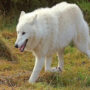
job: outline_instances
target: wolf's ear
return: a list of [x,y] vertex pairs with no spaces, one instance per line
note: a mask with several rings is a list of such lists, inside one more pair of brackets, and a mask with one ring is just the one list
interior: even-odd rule
[[32,24],[34,24],[35,23],[37,18],[37,13],[34,17],[33,15]]
[[20,17],[26,14],[25,13],[24,11],[21,11]]

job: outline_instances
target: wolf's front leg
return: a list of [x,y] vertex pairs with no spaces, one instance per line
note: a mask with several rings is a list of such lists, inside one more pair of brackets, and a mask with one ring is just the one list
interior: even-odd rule
[[33,71],[29,80],[29,83],[34,83],[37,79],[42,68],[43,67],[45,58],[43,57],[38,57],[37,59],[36,57],[35,65]]

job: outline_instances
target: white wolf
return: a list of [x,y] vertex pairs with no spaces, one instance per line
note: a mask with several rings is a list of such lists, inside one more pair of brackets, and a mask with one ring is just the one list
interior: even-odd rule
[[[29,80],[30,83],[34,83],[37,79],[42,68],[44,64],[44,60],[45,62],[45,71],[57,72],[62,71],[64,63],[63,56],[64,50],[67,45],[69,45],[70,42],[73,41],[74,45],[82,52],[86,54],[86,55],[90,57],[89,44],[89,29],[87,24],[79,7],[75,4],[71,4],[64,2],[63,2],[56,5],[51,8],[44,8],[38,9],[30,13],[25,13],[23,10],[21,13],[18,24],[17,25],[17,39],[15,45],[15,47],[20,49],[20,51],[24,52],[24,48],[29,51],[29,50],[33,52],[36,58],[35,63],[35,65],[33,71]],[[51,68],[52,56],[55,53],[59,54],[58,55],[58,67],[55,67]]]

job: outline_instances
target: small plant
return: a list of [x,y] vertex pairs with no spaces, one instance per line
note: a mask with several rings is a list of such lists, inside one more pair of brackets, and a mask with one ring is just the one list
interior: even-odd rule
[[88,76],[87,79],[86,86],[89,86],[90,88],[90,76]]
[[0,57],[4,57],[8,59],[10,61],[12,61],[17,60],[16,56],[14,56],[12,52],[8,46],[6,44],[3,39],[1,39],[3,37],[0,37],[0,53]]

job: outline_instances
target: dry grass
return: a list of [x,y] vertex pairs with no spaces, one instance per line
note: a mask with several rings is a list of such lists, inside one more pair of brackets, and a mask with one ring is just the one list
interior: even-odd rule
[[8,44],[6,44],[4,39],[2,39],[1,35],[0,37],[0,57],[2,57],[6,58],[11,61],[13,61],[17,60],[17,58],[13,53],[11,49],[9,48]]
[[[87,57],[88,56],[86,56],[78,51],[76,48],[69,46],[65,49],[64,60],[65,58],[65,63],[64,70],[61,74],[59,73],[45,73],[43,68],[42,72],[40,74],[39,79],[38,79],[36,84],[32,85],[28,83],[28,80],[34,65],[34,59],[35,59],[32,53],[26,52],[22,53],[18,50],[14,48],[14,43],[16,38],[16,34],[15,32],[11,32],[13,33],[7,31],[3,31],[2,33],[1,31],[2,37],[0,39],[2,39],[0,43],[1,43],[0,47],[1,46],[5,45],[4,46],[3,48],[5,51],[1,53],[6,55],[5,58],[0,58],[0,90],[19,90],[61,90],[59,89],[64,90],[89,90],[90,88],[90,63]],[[9,60],[14,54],[17,58],[18,56],[18,63],[13,63]],[[57,64],[57,57],[55,54],[53,57],[53,61],[52,66],[56,66]],[[10,54],[8,55],[4,53],[6,53],[6,49]],[[9,47],[9,49],[10,50],[4,48],[8,47],[7,48]]]

